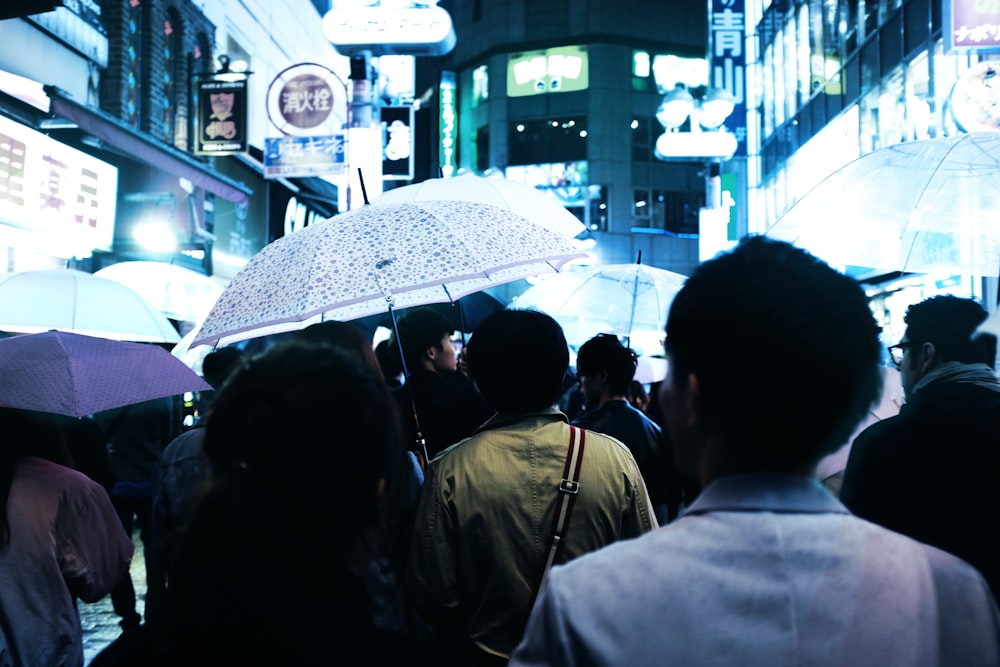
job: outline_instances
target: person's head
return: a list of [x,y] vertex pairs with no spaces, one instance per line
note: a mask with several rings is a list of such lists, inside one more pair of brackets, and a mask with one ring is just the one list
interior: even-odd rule
[[910,306],[903,317],[907,326],[901,341],[892,347],[900,361],[898,365],[905,394],[909,398],[916,383],[928,372],[942,363],[957,362],[964,364],[982,363],[994,368],[997,343],[995,335],[987,334],[972,336],[976,329],[988,316],[987,312],[976,300],[948,295],[933,296]]
[[349,355],[354,356],[366,366],[381,375],[382,371],[371,342],[360,328],[348,322],[331,320],[315,323],[296,333],[293,339],[328,346],[345,351]]
[[[412,373],[418,370],[429,370],[439,373],[449,372],[457,370],[457,355],[450,338],[454,333],[454,326],[447,318],[430,308],[424,307],[415,307],[407,310],[396,322],[407,372]],[[397,347],[395,335],[390,337],[390,346]]]
[[808,253],[789,244],[759,236],[746,238],[733,250],[700,265],[674,299],[667,322],[665,348],[669,361],[668,377],[661,391],[663,413],[682,471],[705,483],[720,475],[747,472],[811,474],[818,460],[844,443],[881,391],[879,330],[861,286]]
[[626,395],[629,402],[632,406],[641,411],[645,412],[650,402],[650,398],[643,383],[633,379],[629,384],[628,390]]
[[220,389],[225,380],[239,367],[243,360],[243,352],[239,348],[230,346],[217,349],[206,355],[202,363],[202,375],[206,382],[216,390]]
[[576,371],[588,404],[598,404],[613,397],[624,397],[634,376],[637,364],[637,357],[634,351],[622,345],[617,336],[610,334],[599,334],[584,343],[577,352]]
[[[231,652],[243,659],[249,651],[262,660],[272,652],[294,651],[287,659],[297,663],[297,654],[313,650],[331,618],[315,611],[321,607],[331,613],[361,585],[357,579],[379,547],[383,524],[387,521],[384,499],[395,483],[404,455],[393,399],[381,378],[356,358],[337,348],[294,340],[280,343],[248,361],[223,386],[206,421],[204,447],[215,471],[211,487],[194,511],[173,564],[168,599],[168,631],[180,650]],[[359,607],[350,612],[360,623],[365,611]]]
[[561,326],[551,317],[541,312],[528,310],[502,310],[489,315],[475,328],[467,345],[467,356],[470,375],[489,404],[499,412],[523,413],[545,409],[553,405],[562,393],[562,385],[569,361],[569,351]]

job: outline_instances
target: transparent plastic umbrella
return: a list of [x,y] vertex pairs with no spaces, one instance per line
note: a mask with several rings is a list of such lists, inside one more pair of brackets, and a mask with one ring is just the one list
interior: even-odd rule
[[957,275],[1000,276],[1000,132],[979,132],[952,137],[906,142],[882,148],[855,160],[829,176],[798,201],[764,234],[774,238],[789,241],[838,267],[854,266],[911,272],[950,272]]
[[19,333],[34,333],[57,330],[118,340],[141,342],[176,343],[181,339],[178,331],[157,308],[134,290],[116,281],[73,269],[57,269],[15,272],[0,274],[0,331]]
[[684,275],[638,263],[632,264],[595,265],[582,270],[568,271],[542,280],[511,301],[509,308],[540,310],[552,316],[562,325],[568,343],[575,348],[599,333],[613,333],[622,338],[641,354],[662,354],[661,341],[670,304],[688,277]]

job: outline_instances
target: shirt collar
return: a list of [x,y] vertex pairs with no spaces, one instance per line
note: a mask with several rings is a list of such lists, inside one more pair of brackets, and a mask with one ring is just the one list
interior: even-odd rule
[[697,514],[715,511],[762,511],[796,513],[849,513],[846,507],[826,490],[817,480],[801,476],[773,474],[727,475],[715,480],[704,488],[684,514]]
[[496,413],[473,433],[475,434],[487,430],[499,428],[530,419],[538,419],[546,421],[560,421],[568,423],[568,419],[564,413],[554,407],[551,407],[542,411],[526,413]]

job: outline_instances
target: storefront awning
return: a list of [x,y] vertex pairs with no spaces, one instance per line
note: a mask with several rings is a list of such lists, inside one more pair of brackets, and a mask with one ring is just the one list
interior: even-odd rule
[[106,113],[79,103],[64,94],[55,86],[45,86],[44,90],[51,100],[51,113],[75,122],[81,129],[123,152],[184,179],[220,197],[238,204],[246,204],[252,190],[245,185],[217,173],[185,152],[154,140]]

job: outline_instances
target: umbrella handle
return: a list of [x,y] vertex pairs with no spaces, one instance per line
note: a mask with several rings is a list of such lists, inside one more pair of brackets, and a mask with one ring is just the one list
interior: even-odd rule
[[[424,461],[428,461],[428,454],[426,446],[426,442],[423,436],[419,421],[415,400],[410,383],[407,380],[404,384],[404,389],[408,395],[416,429],[416,444],[419,445]],[[400,357],[400,360],[404,378],[408,378],[409,376],[402,344],[399,334],[396,316],[392,301],[391,295],[387,295],[388,308],[390,316],[393,331]]]

